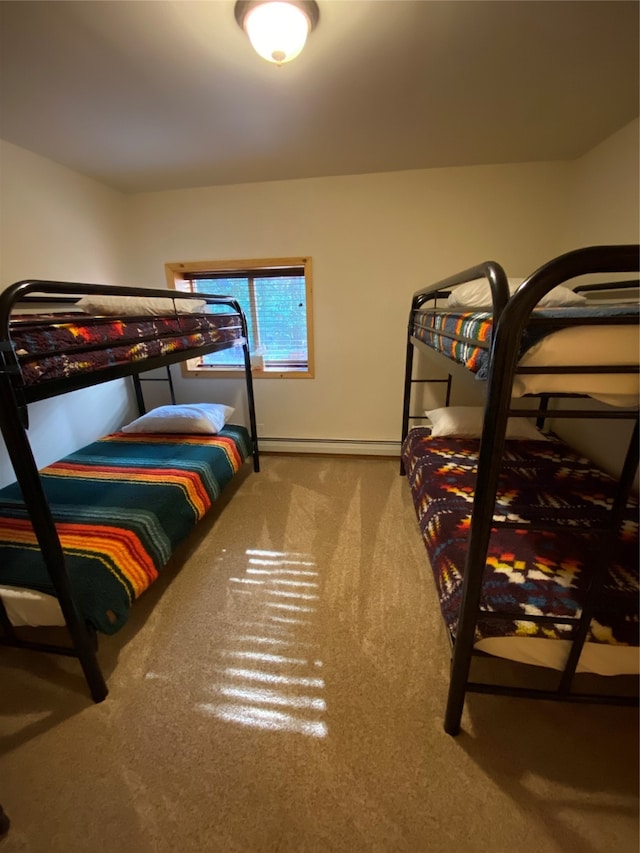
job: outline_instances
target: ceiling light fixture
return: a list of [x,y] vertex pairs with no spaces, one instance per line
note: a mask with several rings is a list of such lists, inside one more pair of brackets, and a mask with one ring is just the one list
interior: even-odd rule
[[280,65],[290,61],[299,55],[305,44],[308,35],[315,27],[319,19],[319,9],[316,0],[237,0],[234,11],[237,23],[246,32],[253,47],[260,56],[270,62]]

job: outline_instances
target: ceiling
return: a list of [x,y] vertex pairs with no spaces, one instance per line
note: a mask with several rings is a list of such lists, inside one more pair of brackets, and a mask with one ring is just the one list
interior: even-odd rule
[[464,0],[318,0],[321,18],[299,59],[279,68],[257,57],[234,18],[234,0],[85,0],[81,2],[38,2],[3,0],[0,4],[0,137],[126,192],[450,166],[569,159],[578,157],[639,115],[639,2]]

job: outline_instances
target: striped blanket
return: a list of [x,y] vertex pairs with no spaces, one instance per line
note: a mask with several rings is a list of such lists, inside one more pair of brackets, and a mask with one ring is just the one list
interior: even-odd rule
[[[105,634],[115,633],[126,622],[131,605],[154,580],[175,549],[207,511],[250,454],[251,442],[245,427],[228,425],[217,435],[111,434],[41,470],[41,479],[57,527],[74,596],[81,616]],[[32,526],[24,510],[8,506],[22,498],[16,483],[0,490],[0,585],[18,586],[56,595],[43,560]]]
[[[493,322],[492,315],[488,312],[447,312],[429,309],[414,313],[412,334],[429,347],[445,355],[475,373],[487,367]],[[477,344],[485,344],[486,349]],[[465,340],[456,340],[461,337]]]
[[[424,309],[413,312],[412,335],[433,349],[465,367],[476,375],[478,379],[484,380],[488,378],[493,324],[492,314],[486,311],[443,311],[435,309]],[[581,323],[590,323],[597,319],[609,318],[611,322],[621,318],[638,318],[639,309],[636,303],[595,307],[540,309],[533,312],[530,324],[524,329],[519,356],[544,338],[566,325],[568,327]]]

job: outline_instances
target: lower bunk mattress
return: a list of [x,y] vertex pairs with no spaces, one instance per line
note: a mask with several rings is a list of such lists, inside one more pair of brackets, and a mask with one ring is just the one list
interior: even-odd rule
[[[563,669],[569,649],[572,626],[527,622],[527,615],[579,617],[598,560],[606,558],[598,544],[603,537],[594,530],[603,525],[616,482],[556,438],[541,441],[507,440],[493,519],[515,523],[515,527],[493,527],[488,551],[474,649],[485,653],[525,663]],[[420,529],[434,576],[444,621],[452,638],[456,635],[480,441],[466,438],[432,438],[428,428],[411,429],[401,449]],[[639,630],[638,505],[634,498],[627,507],[614,558],[609,566],[577,670],[611,676],[639,672]],[[531,525],[561,521],[561,531],[532,531]],[[509,620],[483,618],[483,612],[514,614]]]
[[[252,442],[245,427],[227,424],[217,435],[186,435],[113,433],[41,470],[41,478],[61,542],[74,599],[81,617],[105,634],[113,634],[126,623],[132,604],[156,578],[176,548],[208,510],[251,453]],[[20,508],[21,494],[16,483],[0,490],[0,591],[10,619],[14,624],[46,625],[63,624],[53,584],[46,569],[32,525],[24,509]],[[43,615],[34,618],[28,615],[30,603]]]

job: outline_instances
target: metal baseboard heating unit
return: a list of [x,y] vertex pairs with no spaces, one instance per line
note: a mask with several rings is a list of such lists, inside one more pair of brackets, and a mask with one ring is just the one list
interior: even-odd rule
[[259,436],[259,444],[261,452],[325,454],[326,455],[351,455],[400,457],[400,441],[394,441],[352,440],[348,439],[305,439],[278,437],[268,438]]

